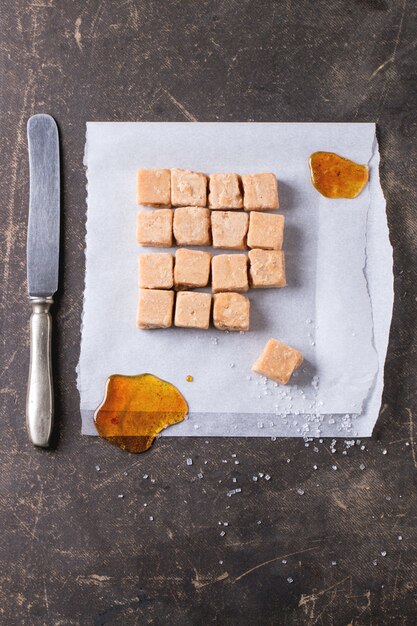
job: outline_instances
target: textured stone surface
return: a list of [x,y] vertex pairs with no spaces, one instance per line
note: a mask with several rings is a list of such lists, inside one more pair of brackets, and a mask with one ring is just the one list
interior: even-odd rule
[[[415,475],[417,307],[416,98],[416,5],[408,0],[346,0],[283,2],[236,0],[154,2],[129,0],[102,1],[6,0],[2,4],[0,155],[1,214],[1,407],[0,478],[1,560],[0,622],[7,624],[116,624],[176,624],[406,625],[415,623],[412,600],[415,556]],[[382,158],[381,173],[394,252],[396,294],[382,410],[373,439],[342,454],[342,446],[332,455],[329,441],[306,448],[302,440],[163,439],[138,459],[99,440],[81,437],[75,371],[78,358],[83,285],[85,221],[85,178],[82,164],[86,120],[244,121],[377,121]],[[63,175],[62,247],[60,288],[55,307],[56,440],[51,451],[34,450],[28,443],[24,425],[29,309],[26,299],[25,248],[28,188],[25,124],[30,113],[47,112],[56,117],[61,131]],[[270,480],[251,478],[259,472],[271,475]],[[238,487],[243,490],[227,498],[227,492]]]

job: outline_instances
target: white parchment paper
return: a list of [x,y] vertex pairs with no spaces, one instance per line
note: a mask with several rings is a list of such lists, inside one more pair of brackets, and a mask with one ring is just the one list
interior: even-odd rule
[[[377,418],[383,383],[383,372],[392,308],[392,251],[389,243],[384,201],[378,174],[379,157],[374,124],[191,123],[87,123],[86,162],[88,183],[86,255],[86,282],[78,379],[83,434],[96,434],[91,418],[102,397],[108,375],[150,372],[175,384],[186,397],[190,410],[189,419],[163,432],[167,436],[369,436]],[[244,334],[178,329],[146,331],[135,328],[137,293],[137,257],[140,250],[135,240],[136,204],[136,172],[139,167],[152,168],[178,167],[210,172],[275,172],[279,181],[280,211],[286,216],[285,245],[288,287],[280,290],[251,290],[251,331]],[[311,186],[307,157],[316,150],[329,150],[370,166],[370,184],[356,200],[328,200]],[[250,367],[271,335],[301,350],[306,360],[287,387],[279,386],[252,373]],[[185,381],[188,373],[194,376],[193,384]]]

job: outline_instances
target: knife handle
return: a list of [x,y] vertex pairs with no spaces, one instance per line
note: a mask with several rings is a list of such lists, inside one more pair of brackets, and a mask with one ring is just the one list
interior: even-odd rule
[[53,302],[52,298],[37,298],[30,298],[32,309],[30,321],[30,362],[26,411],[26,422],[29,436],[33,444],[40,447],[48,447],[53,424],[54,403],[51,358],[52,320],[49,310]]

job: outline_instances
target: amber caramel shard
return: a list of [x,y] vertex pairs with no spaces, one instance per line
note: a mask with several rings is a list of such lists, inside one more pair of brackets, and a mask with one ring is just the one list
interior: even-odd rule
[[323,196],[330,198],[356,198],[362,191],[369,179],[369,168],[365,165],[361,165],[331,152],[318,151],[310,155],[309,163],[311,172],[311,179],[314,186]]
[[211,255],[209,252],[192,250],[181,248],[176,251],[175,257],[174,282],[176,289],[190,289],[198,287],[203,287],[207,286],[209,279],[211,259]]
[[182,291],[177,294],[175,312],[174,324],[178,327],[204,329],[208,329],[210,320],[211,304],[212,297],[210,293],[194,292],[190,292]]
[[221,249],[241,250],[246,249],[246,236],[248,229],[248,214],[243,212],[227,211],[213,211],[211,214],[211,222],[213,247]]
[[285,259],[283,251],[254,249],[249,252],[249,274],[251,287],[256,288],[266,288],[283,287],[286,285],[285,266]]
[[173,255],[169,253],[153,253],[149,254],[143,254],[139,255],[138,262],[139,287],[145,289],[171,289],[173,286]]
[[261,173],[257,174],[242,175],[242,180],[244,196],[244,207],[246,211],[259,210],[274,210],[279,208],[278,191],[276,176],[272,173]]
[[275,250],[281,250],[283,242],[284,230],[284,225],[285,219],[283,215],[270,213],[266,213],[255,211],[250,212],[249,229],[247,239],[247,243],[250,248],[268,249]]
[[243,208],[243,202],[240,177],[234,173],[228,173],[224,174],[211,174],[209,177],[209,186],[208,207],[214,210],[221,209],[239,209]]
[[165,428],[176,423],[183,421],[188,411],[187,402],[175,386],[150,374],[141,374],[136,376],[111,375],[107,380],[104,400],[95,413],[94,420],[95,426],[99,435],[109,442],[129,452],[138,453],[149,449],[158,433]]
[[184,206],[188,206],[207,207],[207,176],[202,173],[179,169],[171,169],[171,202],[173,207]]
[[139,211],[137,218],[137,241],[141,246],[160,247],[170,247],[172,244],[172,234],[173,210],[169,209],[159,209],[151,211]]
[[210,231],[210,210],[206,208],[192,207],[183,207],[175,209],[174,214],[173,229],[175,238],[177,245],[188,246],[209,246],[211,242]]
[[271,337],[268,341],[261,355],[252,367],[253,371],[282,384],[287,384],[295,369],[301,365],[304,359],[301,352]]
[[214,295],[213,318],[214,325],[217,329],[225,331],[248,331],[250,323],[250,303],[249,298],[241,294],[229,292],[227,293],[218,293]]
[[212,262],[212,292],[233,291],[231,292],[248,291],[247,258],[246,254],[221,254],[213,257]]
[[171,204],[171,177],[170,170],[164,169],[139,169],[137,176],[137,198],[138,204],[156,207],[169,207]]
[[163,290],[139,289],[139,296],[137,318],[137,328],[144,329],[167,328],[172,326],[172,316],[174,300],[174,291]]

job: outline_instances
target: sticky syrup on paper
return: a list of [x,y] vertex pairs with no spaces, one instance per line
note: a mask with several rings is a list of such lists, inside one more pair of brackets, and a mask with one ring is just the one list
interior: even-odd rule
[[318,151],[310,155],[309,162],[311,173],[311,179],[314,186],[323,196],[330,198],[356,198],[367,184],[369,177],[369,170],[367,166],[358,164],[350,160],[331,152]]
[[129,452],[136,453],[143,452],[150,448],[157,434],[166,427],[174,424],[183,421],[188,411],[188,406],[184,398],[175,386],[151,374],[142,374],[134,376],[112,375],[107,379],[104,400],[95,413],[94,420],[95,426],[99,435],[109,442]]

